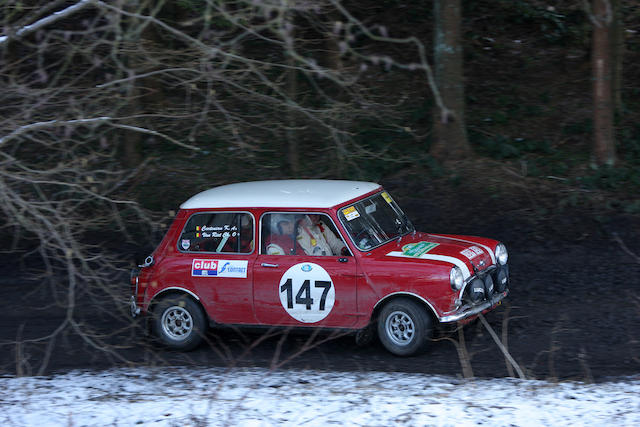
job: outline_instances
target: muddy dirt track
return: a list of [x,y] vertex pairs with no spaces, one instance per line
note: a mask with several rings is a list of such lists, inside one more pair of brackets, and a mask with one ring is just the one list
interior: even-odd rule
[[[640,255],[640,218],[611,211],[596,212],[579,208],[553,209],[555,202],[541,201],[530,194],[487,197],[463,187],[454,195],[446,189],[391,180],[384,183],[421,231],[489,236],[505,241],[510,252],[511,292],[506,303],[486,317],[499,336],[507,338],[510,352],[529,377],[597,381],[640,373],[640,264],[633,254]],[[140,325],[127,318],[126,300],[128,289],[123,277],[122,292],[117,301],[95,293],[79,292],[72,318],[75,324],[69,324],[53,340],[48,338],[66,319],[66,289],[41,285],[28,278],[29,266],[18,263],[15,255],[3,254],[0,258],[1,311],[0,324],[0,375],[49,373],[58,371],[144,364],[151,365],[245,366],[361,371],[378,370],[462,376],[460,359],[453,340],[460,341],[457,333],[441,336],[423,356],[399,358],[387,353],[377,341],[366,347],[356,347],[353,336],[326,336],[278,332],[267,334],[255,331],[215,330],[208,334],[208,343],[189,353],[168,352],[154,346],[142,336]],[[464,335],[474,375],[482,377],[508,376],[505,359],[487,331],[478,322],[465,326]],[[81,336],[86,332],[93,338],[89,341]],[[615,237],[627,244],[625,249]]]

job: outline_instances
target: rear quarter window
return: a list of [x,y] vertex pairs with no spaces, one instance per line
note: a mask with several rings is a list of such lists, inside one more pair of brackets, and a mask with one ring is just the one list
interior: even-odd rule
[[252,214],[244,212],[208,212],[193,214],[187,222],[177,242],[178,251],[187,252],[235,253],[252,253],[254,246],[254,222]]

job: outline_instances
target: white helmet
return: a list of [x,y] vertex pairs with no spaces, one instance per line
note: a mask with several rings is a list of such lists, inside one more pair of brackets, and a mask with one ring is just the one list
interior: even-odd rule
[[270,220],[271,220],[271,224],[270,224],[272,232],[274,233],[277,231],[281,234],[282,234],[281,230],[278,225],[282,222],[293,222],[295,218],[295,214],[272,214]]

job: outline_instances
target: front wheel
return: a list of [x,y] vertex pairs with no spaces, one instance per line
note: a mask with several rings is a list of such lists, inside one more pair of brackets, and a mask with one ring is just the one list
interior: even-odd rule
[[424,352],[427,348],[433,333],[433,322],[432,318],[424,307],[417,303],[407,298],[398,298],[387,303],[381,311],[378,320],[378,333],[380,340],[386,349],[397,356],[409,356],[418,354]]
[[206,327],[205,317],[202,310],[199,305],[190,298],[186,296],[171,296],[160,301],[154,311],[153,329],[156,336],[162,344],[172,349],[185,351],[190,350],[196,347],[202,342]]

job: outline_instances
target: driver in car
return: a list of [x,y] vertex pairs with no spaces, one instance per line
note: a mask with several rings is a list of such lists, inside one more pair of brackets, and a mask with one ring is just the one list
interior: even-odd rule
[[301,255],[305,253],[304,249],[300,245],[296,240],[294,233],[295,233],[295,226],[294,215],[281,214],[271,215],[272,227],[271,225],[272,232],[266,241],[266,254],[271,255]]
[[330,256],[349,255],[349,251],[343,241],[334,234],[330,228],[321,219],[321,215],[317,214],[307,214],[298,223],[297,241],[304,250],[307,255],[320,256]]

